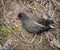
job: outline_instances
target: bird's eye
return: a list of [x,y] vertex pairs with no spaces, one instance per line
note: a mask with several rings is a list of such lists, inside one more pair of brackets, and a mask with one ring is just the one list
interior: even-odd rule
[[20,14],[18,14],[18,18],[21,18],[23,16]]

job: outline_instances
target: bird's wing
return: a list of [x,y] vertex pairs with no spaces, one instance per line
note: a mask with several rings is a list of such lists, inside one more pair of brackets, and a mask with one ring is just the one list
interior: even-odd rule
[[46,26],[38,23],[34,21],[35,26],[33,26],[35,30],[39,32],[43,32],[46,27]]
[[31,21],[25,21],[23,24],[25,29],[30,32],[35,33],[33,32],[37,33],[38,32],[42,32],[44,27],[45,29],[46,27],[46,26],[38,23],[35,21],[29,20]]
[[46,27],[46,26],[38,23],[34,21],[34,23],[38,26],[42,27]]
[[37,22],[43,25],[47,26],[53,24],[55,22],[51,19],[45,19],[43,18],[38,21]]
[[28,29],[29,27],[31,31],[33,31],[38,32],[43,30],[43,28],[47,27],[34,21],[30,21],[28,25],[27,23]]

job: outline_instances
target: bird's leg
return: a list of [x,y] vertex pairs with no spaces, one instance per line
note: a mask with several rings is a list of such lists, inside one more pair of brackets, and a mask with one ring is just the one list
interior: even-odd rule
[[43,42],[42,41],[42,34],[40,35],[40,39],[39,43]]
[[39,43],[41,47],[42,45],[42,33],[41,32]]
[[33,43],[37,36],[37,35],[36,33],[34,37],[31,41],[31,43]]

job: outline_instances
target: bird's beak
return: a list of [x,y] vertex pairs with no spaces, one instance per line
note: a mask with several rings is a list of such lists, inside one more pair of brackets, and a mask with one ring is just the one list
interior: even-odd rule
[[19,20],[18,15],[16,15],[15,18],[17,20]]
[[54,29],[55,27],[53,25],[49,25],[50,27]]

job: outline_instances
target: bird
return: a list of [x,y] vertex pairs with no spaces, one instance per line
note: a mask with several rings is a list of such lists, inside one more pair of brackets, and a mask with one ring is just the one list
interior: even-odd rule
[[41,19],[37,21],[39,23],[46,26],[53,24],[55,22],[51,19],[47,18],[48,19],[42,18]]
[[[21,12],[19,13],[17,19],[18,17],[19,21],[20,19],[23,27],[27,32],[39,35],[43,32],[47,31],[51,29],[53,29],[49,26],[50,22],[50,20],[47,20],[43,18],[41,22],[36,22],[36,21],[29,18],[26,14],[22,12],[21,14]],[[52,21],[51,21],[52,24],[54,22]],[[47,23],[47,24],[46,25],[46,23]]]

